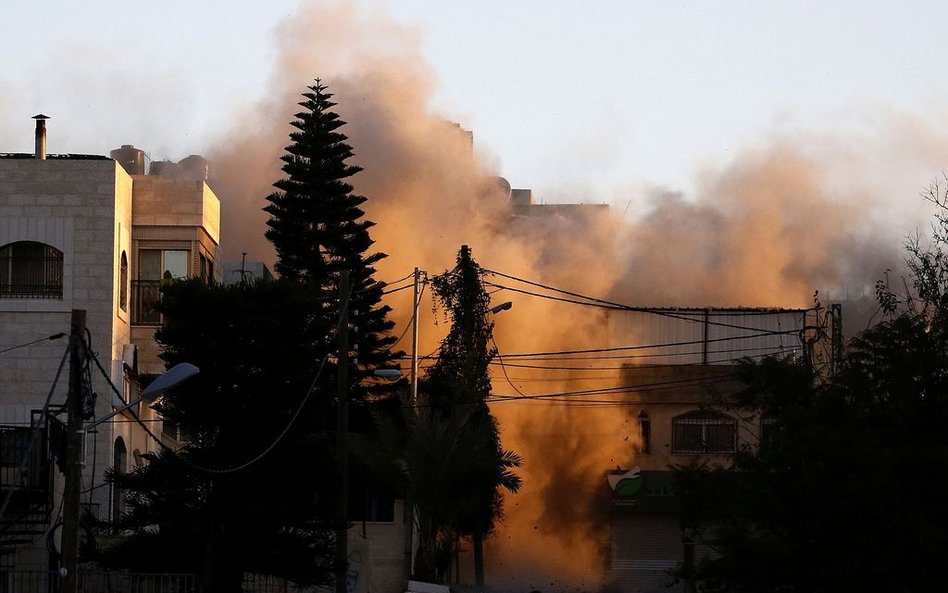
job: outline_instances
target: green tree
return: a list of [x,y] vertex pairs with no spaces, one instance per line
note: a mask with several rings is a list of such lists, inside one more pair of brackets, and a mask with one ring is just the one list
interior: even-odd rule
[[686,525],[714,551],[708,557],[678,571],[679,578],[693,579],[701,591],[739,592],[872,590],[885,591],[920,591],[948,577],[942,553],[948,548],[948,524],[941,518],[944,494],[948,491],[948,434],[944,429],[948,418],[948,260],[944,255],[948,226],[943,215],[936,219],[934,243],[925,248],[916,240],[909,243],[912,295],[894,295],[881,283],[878,292],[888,318],[850,341],[835,377],[815,377],[808,368],[789,361],[771,360],[747,363],[741,368],[747,389],[729,401],[733,408],[763,417],[760,447],[742,449],[730,469],[694,466],[679,469],[678,482]]
[[[151,456],[149,465],[126,476],[112,476],[128,492],[128,514],[119,524],[136,535],[112,549],[102,561],[144,568],[200,572],[209,592],[238,590],[245,571],[284,576],[304,585],[323,582],[331,570],[338,572],[326,551],[340,525],[335,512],[346,493],[340,485],[337,460],[342,451],[326,434],[337,431],[337,359],[348,363],[344,402],[354,402],[353,426],[369,427],[368,403],[391,392],[390,386],[367,380],[374,369],[393,360],[388,308],[380,304],[384,285],[374,279],[374,265],[385,255],[369,252],[373,243],[360,206],[364,201],[345,180],[360,170],[345,163],[352,154],[324,86],[318,81],[304,95],[284,161],[285,178],[278,181],[265,209],[270,215],[266,235],[277,247],[279,282],[223,288],[192,282],[174,283],[163,289],[161,309],[165,323],[157,334],[166,364],[189,361],[203,369],[195,382],[181,388],[158,407],[166,420],[184,430],[188,440],[182,450]],[[349,352],[339,354],[335,337],[339,330],[348,333]],[[342,271],[349,271],[351,291],[339,298],[339,280]],[[151,543],[154,555],[131,554],[136,542]]]
[[396,339],[388,333],[395,324],[386,317],[391,308],[381,305],[384,284],[374,279],[375,264],[386,256],[382,253],[370,251],[374,243],[368,231],[375,224],[365,219],[361,206],[367,198],[353,193],[353,187],[346,180],[361,171],[359,167],[347,164],[353,153],[345,135],[338,130],[346,123],[331,109],[335,106],[325,85],[317,81],[302,94],[301,108],[291,123],[295,129],[290,135],[291,142],[281,160],[286,177],[274,183],[276,191],[265,198],[269,203],[264,209],[270,216],[266,236],[275,246],[277,254],[276,270],[283,279],[312,285],[318,291],[324,324],[331,327],[338,314],[338,280],[340,271],[349,270],[351,291],[348,306],[351,329],[349,343],[354,346],[349,361],[358,361],[350,367],[351,401],[361,402],[367,395],[391,393],[391,386],[367,381],[374,369],[391,363],[394,356],[390,349]]
[[126,513],[113,527],[132,533],[107,551],[101,563],[149,572],[164,571],[200,574],[208,592],[239,591],[244,572],[283,576],[303,586],[327,581],[332,506],[315,504],[334,495],[332,454],[325,432],[330,426],[332,399],[313,389],[321,357],[325,358],[325,329],[312,314],[313,293],[309,288],[288,282],[211,286],[194,279],[165,286],[160,306],[165,322],[155,335],[163,349],[161,357],[169,365],[185,361],[198,365],[202,372],[165,395],[156,407],[169,427],[186,436],[183,448],[145,455],[148,463],[130,472],[110,476],[126,494]]
[[471,458],[466,465],[466,479],[454,483],[454,515],[449,526],[456,535],[471,537],[474,549],[476,585],[484,585],[483,545],[484,539],[493,529],[496,521],[502,514],[502,489],[517,492],[522,481],[512,470],[523,463],[517,454],[502,449],[497,424],[487,405],[491,389],[489,365],[496,353],[492,337],[493,323],[490,319],[490,300],[483,283],[483,271],[474,260],[468,247],[463,245],[459,252],[455,268],[435,277],[432,282],[435,294],[451,319],[451,326],[439,349],[437,358],[426,373],[423,390],[432,409],[434,423],[464,417],[458,437]]

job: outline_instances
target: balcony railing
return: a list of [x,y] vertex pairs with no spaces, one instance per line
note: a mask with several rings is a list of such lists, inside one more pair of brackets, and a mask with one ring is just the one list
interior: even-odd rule
[[161,315],[155,308],[160,299],[160,295],[161,281],[136,280],[131,283],[132,287],[132,324],[141,325],[161,325]]
[[63,256],[41,256],[5,255],[0,257],[0,298],[16,298],[59,299],[63,298]]

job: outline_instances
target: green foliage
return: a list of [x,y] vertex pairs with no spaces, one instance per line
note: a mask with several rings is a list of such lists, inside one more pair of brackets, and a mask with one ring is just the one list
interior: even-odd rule
[[695,580],[699,591],[733,592],[874,590],[879,591],[920,591],[948,578],[942,555],[948,547],[948,524],[942,519],[943,498],[948,489],[948,344],[948,267],[942,254],[948,235],[938,233],[931,249],[910,242],[913,295],[897,296],[880,284],[880,304],[889,311],[888,318],[851,341],[835,377],[814,377],[808,368],[789,361],[770,360],[746,363],[741,370],[748,389],[731,400],[733,407],[749,414],[760,413],[765,421],[760,447],[741,451],[729,469],[694,466],[679,469],[677,476],[686,525],[696,532],[698,541],[709,544],[715,553],[693,566],[682,566],[677,577]]
[[349,302],[351,361],[359,361],[348,370],[351,384],[350,401],[360,401],[368,395],[390,395],[393,389],[384,383],[366,382],[375,368],[390,364],[394,356],[390,349],[396,339],[388,333],[395,324],[386,317],[391,308],[381,305],[384,284],[375,280],[375,264],[386,256],[381,253],[369,251],[374,243],[368,232],[374,223],[363,218],[364,212],[360,207],[367,198],[353,194],[353,187],[345,180],[362,170],[345,162],[354,154],[345,135],[338,130],[346,124],[333,110],[332,93],[319,80],[302,95],[301,110],[291,124],[296,129],[290,135],[291,142],[282,158],[285,177],[273,184],[277,190],[266,198],[269,203],[264,209],[270,215],[266,237],[274,244],[277,254],[276,270],[282,279],[311,285],[317,293],[316,299],[323,322],[330,326],[338,317],[338,280],[340,271],[349,270],[351,291]]
[[312,314],[312,289],[286,282],[211,287],[193,280],[169,285],[163,291],[161,309],[166,321],[155,336],[163,348],[162,358],[170,365],[185,361],[198,365],[202,372],[165,395],[156,408],[168,422],[180,428],[188,439],[182,449],[147,455],[148,463],[124,475],[111,476],[126,493],[126,513],[117,526],[133,534],[111,550],[101,562],[155,572],[159,570],[202,574],[214,590],[227,591],[247,572],[278,575],[306,585],[325,581],[326,569],[317,563],[331,541],[326,508],[313,502],[333,498],[333,458],[325,434],[333,403],[328,391],[311,391],[318,360],[326,355],[325,329]]
[[[156,334],[165,363],[192,362],[202,373],[164,398],[157,408],[169,424],[181,428],[187,440],[182,449],[148,456],[149,464],[128,474],[111,476],[127,494],[127,512],[117,526],[132,533],[101,558],[103,563],[151,571],[169,570],[202,574],[208,593],[239,591],[244,572],[283,576],[301,585],[324,584],[331,571],[332,530],[340,527],[335,512],[338,507],[338,447],[326,434],[336,429],[337,369],[329,355],[337,355],[337,331],[349,333],[350,352],[338,358],[349,363],[346,400],[352,403],[349,425],[357,429],[371,427],[368,404],[391,393],[392,387],[367,379],[375,368],[388,365],[393,358],[388,309],[380,304],[384,285],[374,279],[374,265],[385,255],[369,252],[373,243],[360,206],[364,201],[345,180],[360,170],[345,163],[352,153],[325,87],[317,81],[303,96],[282,168],[287,177],[276,182],[266,210],[270,215],[266,235],[277,249],[279,282],[222,287],[191,281],[171,284],[163,289],[161,307],[164,324]],[[339,298],[340,272],[349,271],[351,292]],[[342,306],[346,306],[349,324],[340,324]]]
[[489,365],[496,353],[492,338],[493,322],[489,320],[489,297],[483,285],[483,272],[463,245],[458,255],[456,268],[433,278],[433,290],[451,318],[451,328],[442,342],[436,362],[428,369],[423,386],[423,391],[432,410],[429,422],[448,422],[458,426],[454,433],[465,455],[464,464],[465,473],[448,485],[453,491],[452,516],[434,522],[439,534],[429,534],[431,542],[450,540],[452,536],[468,536],[473,539],[475,548],[475,571],[478,584],[483,582],[482,547],[484,537],[493,530],[495,521],[503,514],[501,488],[514,492],[520,488],[520,478],[512,471],[523,463],[517,454],[502,449],[497,424],[486,403],[491,389]]

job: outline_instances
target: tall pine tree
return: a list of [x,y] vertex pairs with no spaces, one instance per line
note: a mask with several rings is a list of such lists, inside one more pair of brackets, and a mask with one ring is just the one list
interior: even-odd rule
[[339,304],[336,299],[340,271],[349,270],[351,291],[348,307],[351,330],[349,341],[351,346],[349,379],[352,386],[349,396],[351,401],[363,401],[367,395],[390,388],[383,385],[367,386],[365,380],[375,368],[389,364],[394,357],[390,349],[396,339],[388,334],[394,324],[387,317],[390,307],[381,305],[384,284],[374,279],[375,264],[386,256],[382,253],[370,251],[374,242],[368,233],[374,223],[364,219],[364,212],[360,207],[367,198],[353,193],[354,188],[346,180],[362,170],[346,162],[354,153],[340,129],[345,123],[332,109],[335,105],[325,85],[318,79],[301,96],[305,99],[298,104],[303,108],[291,124],[296,130],[290,134],[291,143],[282,158],[285,177],[273,184],[277,190],[266,198],[270,204],[263,209],[270,215],[266,236],[275,246],[277,254],[276,270],[283,279],[312,285],[322,296],[322,317],[330,334],[338,318]]
[[[170,570],[199,573],[208,592],[237,591],[245,572],[284,576],[304,587],[327,579],[330,534],[339,490],[328,435],[336,425],[336,363],[326,361],[337,354],[336,330],[349,332],[349,352],[337,359],[348,361],[348,401],[355,403],[351,425],[371,426],[365,403],[393,387],[368,380],[374,369],[392,361],[389,308],[380,304],[384,285],[374,279],[374,264],[385,256],[370,250],[373,244],[360,206],[364,201],[345,180],[360,170],[345,163],[352,153],[324,86],[318,81],[304,95],[284,161],[285,178],[274,184],[278,191],[269,196],[267,237],[277,247],[279,282],[224,288],[192,282],[169,285],[162,293],[163,326],[157,334],[166,364],[191,361],[203,369],[198,379],[166,396],[159,410],[189,434],[184,448],[151,456],[149,464],[126,475],[112,477],[126,492],[127,512],[116,524],[136,534],[113,548],[100,561],[141,570]],[[349,270],[351,291],[345,302],[349,324],[340,325],[342,305],[337,292],[342,270]],[[133,549],[147,549],[149,554],[127,554]]]

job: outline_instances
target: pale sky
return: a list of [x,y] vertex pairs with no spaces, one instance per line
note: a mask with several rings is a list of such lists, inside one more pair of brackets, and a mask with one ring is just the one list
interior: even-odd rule
[[[724,166],[735,155],[781,134],[833,135],[857,143],[872,139],[880,118],[908,117],[943,134],[948,113],[948,2],[884,2],[848,1],[820,2],[754,1],[679,2],[610,0],[562,1],[362,0],[355,3],[362,11],[383,14],[411,29],[439,82],[433,107],[474,131],[476,145],[516,187],[532,187],[539,199],[624,203],[645,188],[662,187],[691,193],[704,169]],[[50,151],[106,154],[123,142],[145,147],[155,158],[178,158],[203,151],[217,129],[228,126],[238,111],[264,96],[273,65],[277,26],[298,10],[298,0],[241,1],[167,0],[156,2],[45,0],[5,0],[0,21],[0,152],[32,151],[32,114],[50,114]],[[916,185],[925,185],[932,176],[921,173]],[[170,113],[180,125],[166,125]],[[151,121],[154,111],[166,114]]]

